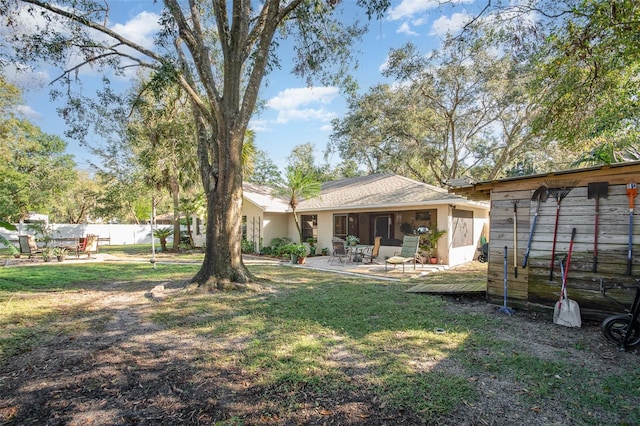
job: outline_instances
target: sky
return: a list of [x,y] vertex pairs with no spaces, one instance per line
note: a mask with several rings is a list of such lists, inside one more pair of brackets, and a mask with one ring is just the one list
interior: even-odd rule
[[[316,163],[321,162],[332,131],[331,119],[343,117],[346,112],[346,97],[336,87],[316,86],[309,88],[305,82],[290,73],[291,64],[284,43],[280,52],[282,68],[266,76],[259,96],[265,103],[264,109],[251,120],[250,128],[255,131],[257,148],[266,152],[279,168],[283,170],[292,149],[297,145],[308,143],[314,144]],[[482,7],[474,0],[454,0],[452,5],[440,6],[437,0],[392,0],[392,5],[383,19],[370,22],[370,29],[361,42],[353,46],[354,58],[359,65],[352,71],[362,94],[377,83],[390,82],[381,75],[390,49],[400,47],[409,42],[414,43],[425,55],[438,46],[447,32],[456,33],[470,16],[475,15]],[[19,109],[46,133],[61,136],[68,144],[67,152],[73,154],[78,168],[89,169],[88,161],[92,159],[89,149],[64,136],[66,125],[56,112],[61,103],[51,102],[49,95],[52,81],[61,74],[59,68],[43,64],[41,68],[28,73],[15,73],[10,69],[5,70],[6,78],[23,90],[25,102]],[[133,39],[144,46],[152,47],[154,32],[158,30],[158,4],[149,0],[110,0],[111,12],[109,26]],[[365,20],[364,12],[355,5],[355,0],[342,0],[346,18]],[[91,87],[90,80],[100,77],[89,70],[80,74],[84,87]],[[113,81],[125,87],[129,82],[113,76]],[[329,161],[334,165],[341,159],[335,154]]]

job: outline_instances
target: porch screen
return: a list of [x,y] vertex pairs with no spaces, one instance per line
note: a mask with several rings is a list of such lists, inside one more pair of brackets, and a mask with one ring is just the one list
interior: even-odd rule
[[452,225],[453,234],[452,235],[452,247],[459,247],[473,245],[473,212],[454,208],[452,216],[453,220]]

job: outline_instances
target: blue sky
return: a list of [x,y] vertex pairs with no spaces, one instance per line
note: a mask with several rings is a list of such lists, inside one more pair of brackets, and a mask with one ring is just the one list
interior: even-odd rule
[[[277,165],[282,169],[292,148],[300,144],[311,142],[315,146],[317,162],[321,160],[331,132],[331,119],[343,116],[346,110],[344,95],[335,87],[306,87],[305,82],[290,74],[291,65],[287,58],[287,52],[282,49],[281,56],[282,69],[267,76],[261,91],[261,97],[266,103],[264,110],[253,118],[250,126],[256,133],[256,143],[258,148],[268,153]],[[360,64],[353,73],[360,86],[360,92],[364,93],[370,87],[385,80],[381,73],[390,49],[397,48],[410,41],[416,44],[424,54],[437,47],[447,31],[456,32],[468,18],[479,12],[480,6],[473,0],[455,0],[453,5],[439,6],[438,1],[422,0],[392,0],[392,7],[381,21],[371,21],[369,31],[361,42],[353,47],[354,56]],[[57,105],[49,100],[49,83],[61,73],[59,69],[45,65],[31,73],[13,73],[11,69],[5,70],[8,79],[22,88],[24,92],[25,104],[21,108],[25,115],[47,133],[59,135],[64,138],[65,123],[55,112]],[[157,30],[158,5],[147,0],[122,0],[111,2],[110,27],[122,32],[146,46],[152,46],[153,33]],[[79,168],[86,168],[90,154],[87,148],[78,146],[74,141],[65,139],[69,143],[68,152],[74,155]],[[355,6],[355,0],[342,0],[346,18],[366,19],[363,12]],[[99,76],[86,69],[80,76],[85,86],[90,87],[90,82]],[[340,158],[333,157],[331,163],[336,163]],[[120,81],[124,88],[126,81]]]

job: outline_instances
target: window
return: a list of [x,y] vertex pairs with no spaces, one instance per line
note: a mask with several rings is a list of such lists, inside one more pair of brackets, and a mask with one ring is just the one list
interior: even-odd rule
[[347,219],[347,215],[345,214],[343,215],[334,215],[334,237],[342,238],[342,239],[346,238],[348,232]]
[[453,233],[452,236],[452,247],[459,247],[473,245],[473,212],[464,210],[454,209],[452,216],[453,221],[452,226]]
[[315,238],[317,242],[317,215],[302,215],[301,217],[302,237],[303,241],[307,241],[307,239],[311,238]]

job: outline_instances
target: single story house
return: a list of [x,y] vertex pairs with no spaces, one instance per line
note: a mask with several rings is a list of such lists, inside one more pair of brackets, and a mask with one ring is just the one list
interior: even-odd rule
[[[300,201],[296,211],[303,227],[303,241],[315,237],[318,253],[323,248],[331,249],[333,237],[344,238],[348,235],[358,236],[361,244],[373,244],[376,236],[383,237],[378,259],[393,256],[399,249],[404,235],[416,233],[419,227],[447,231],[438,242],[438,263],[453,266],[471,261],[478,256],[477,250],[482,235],[488,236],[488,203],[468,200],[464,197],[450,193],[444,189],[392,174],[375,174],[322,183],[320,197]],[[286,200],[273,196],[274,190],[267,186],[244,183],[243,188],[244,197],[243,212],[243,237],[254,245],[256,251],[265,246],[269,246],[273,238],[288,237],[297,242],[299,238],[291,210]]]
[[[571,250],[567,279],[568,296],[579,304],[583,318],[600,320],[613,313],[622,313],[622,308],[603,297],[600,288],[601,281],[607,286],[632,285],[640,275],[640,227],[637,223],[638,208],[630,209],[630,197],[627,190],[628,185],[640,181],[640,162],[622,163],[472,183],[455,187],[451,192],[479,201],[490,201],[489,267],[487,281],[487,298],[493,302],[503,304],[505,273],[505,247],[507,252],[506,263],[508,304],[513,307],[536,310],[552,310],[559,297],[561,286],[560,260]],[[624,303],[630,303],[635,290],[611,292]],[[575,235],[571,245],[572,233],[575,228]],[[531,233],[534,218],[536,225]]]

